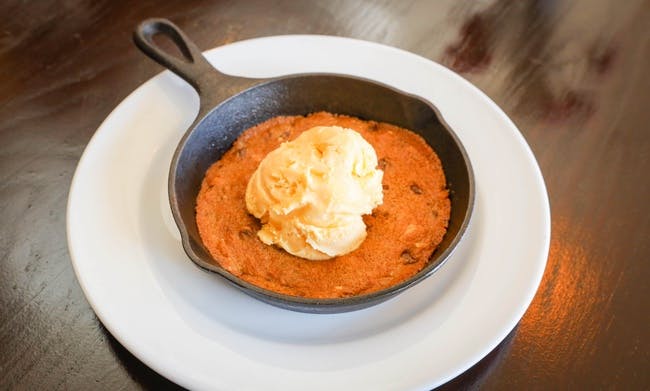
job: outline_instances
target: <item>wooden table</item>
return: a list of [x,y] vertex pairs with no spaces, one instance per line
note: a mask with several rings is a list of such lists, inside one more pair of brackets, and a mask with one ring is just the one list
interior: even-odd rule
[[155,15],[173,20],[204,49],[251,37],[299,33],[346,36],[384,43],[416,53],[452,68],[488,94],[514,120],[535,153],[544,175],[552,207],[552,240],[546,272],[533,303],[515,330],[489,355],[464,374],[442,387],[497,389],[650,389],[650,265],[650,3],[644,1],[593,0],[467,1],[87,1],[8,1],[0,4],[0,248],[2,271],[0,275],[0,389],[64,389],[175,388],[171,383],[151,370],[116,342],[97,319],[77,283],[66,246],[65,221],[66,200],[71,178],[86,144],[108,113],[128,94],[162,69],[136,50],[130,36],[138,21]]

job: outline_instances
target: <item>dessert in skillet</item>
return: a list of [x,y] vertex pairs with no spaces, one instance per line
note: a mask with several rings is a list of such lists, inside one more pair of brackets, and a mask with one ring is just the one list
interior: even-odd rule
[[197,198],[197,224],[202,241],[216,262],[231,273],[257,286],[283,294],[314,298],[333,298],[360,295],[384,289],[406,280],[422,269],[446,232],[450,214],[450,202],[442,165],[436,154],[419,135],[393,125],[322,112],[305,116],[275,117],[243,132],[228,152],[208,169]]

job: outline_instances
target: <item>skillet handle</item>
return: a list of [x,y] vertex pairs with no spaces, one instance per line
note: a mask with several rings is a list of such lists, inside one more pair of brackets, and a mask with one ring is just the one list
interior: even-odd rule
[[[167,68],[186,81],[202,96],[209,95],[214,85],[215,77],[220,80],[223,75],[216,70],[207,60],[196,45],[174,24],[170,20],[159,18],[151,18],[140,23],[134,32],[133,39],[136,46],[150,58]],[[153,36],[159,34],[163,35],[171,39],[182,54],[183,58],[181,59],[164,51],[153,40]]]

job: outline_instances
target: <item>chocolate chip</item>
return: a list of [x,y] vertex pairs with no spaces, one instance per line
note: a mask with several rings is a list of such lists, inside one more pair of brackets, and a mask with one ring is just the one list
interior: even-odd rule
[[385,158],[380,158],[378,161],[378,165],[379,169],[383,170],[387,167],[388,163],[387,159]]
[[411,264],[416,263],[419,261],[413,257],[410,253],[409,250],[405,250],[401,253],[400,257],[402,258],[403,264]]
[[378,208],[373,211],[371,215],[374,217],[379,218],[379,217],[386,218],[390,215],[389,214],[387,211],[383,210],[380,208]]
[[254,232],[251,227],[246,227],[239,231],[239,235],[240,239],[249,239],[254,237]]
[[239,149],[236,152],[237,155],[240,159],[245,157],[246,153],[246,148],[243,147]]
[[375,122],[372,122],[369,126],[369,130],[372,131],[377,131],[379,128],[379,124]]
[[417,184],[413,183],[410,186],[410,190],[414,193],[419,195],[422,194],[422,190]]
[[385,184],[382,185],[383,190],[389,190],[389,185]]

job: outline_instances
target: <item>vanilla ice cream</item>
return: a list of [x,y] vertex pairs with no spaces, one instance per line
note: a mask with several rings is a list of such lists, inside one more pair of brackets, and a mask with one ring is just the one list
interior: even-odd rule
[[336,126],[330,127],[321,126],[307,130],[293,141],[284,143],[264,158],[248,182],[245,199],[248,211],[261,220],[263,225],[257,236],[267,245],[276,244],[293,255],[312,260],[327,259],[354,251],[366,238],[366,228],[361,215],[368,214],[383,201],[382,184],[383,171],[377,169],[377,156],[372,146],[356,131]]

